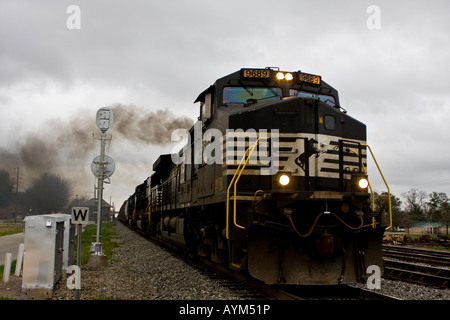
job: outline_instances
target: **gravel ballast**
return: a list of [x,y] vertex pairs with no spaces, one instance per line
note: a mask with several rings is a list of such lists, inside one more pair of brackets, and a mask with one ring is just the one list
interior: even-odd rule
[[[81,277],[81,300],[106,299],[135,300],[233,300],[254,299],[245,297],[239,292],[222,285],[221,283],[191,266],[181,259],[174,256],[168,251],[150,242],[117,221],[116,229],[120,246],[116,248],[112,257],[108,257],[108,266],[104,268],[97,268],[82,266]],[[434,288],[398,281],[382,279],[380,292],[386,294],[408,300],[450,300],[450,290]],[[11,276],[9,283],[0,282],[0,297],[8,297],[14,299],[30,299],[21,292],[21,277]],[[75,290],[69,290],[66,285],[66,275],[63,271],[63,276],[55,287],[53,300],[75,300]]]

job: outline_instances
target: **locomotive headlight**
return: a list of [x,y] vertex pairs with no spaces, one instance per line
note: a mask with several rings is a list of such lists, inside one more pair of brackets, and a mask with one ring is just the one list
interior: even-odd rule
[[278,72],[276,75],[276,77],[278,80],[282,80],[286,77],[285,76],[282,72]]
[[283,186],[285,186],[289,184],[290,180],[289,176],[283,174],[283,176],[282,174],[279,178],[279,183]]
[[352,176],[352,192],[361,193],[366,193],[368,192],[367,188],[369,187],[369,181],[367,175],[363,174],[355,174],[353,175]]
[[283,80],[284,79],[288,81],[294,80],[293,79],[293,75],[291,73],[287,73],[279,72],[276,74],[276,78],[279,80]]
[[362,189],[366,189],[368,187],[369,183],[367,179],[365,178],[361,178],[358,182],[359,187]]

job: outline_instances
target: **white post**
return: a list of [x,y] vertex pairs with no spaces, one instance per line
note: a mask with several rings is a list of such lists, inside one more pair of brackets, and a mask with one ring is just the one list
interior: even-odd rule
[[18,254],[17,257],[15,273],[15,276],[20,276],[21,272],[23,258],[24,248],[24,244],[19,244]]
[[4,270],[3,275],[3,280],[5,283],[9,282],[10,274],[11,267],[12,253],[6,253],[5,258]]

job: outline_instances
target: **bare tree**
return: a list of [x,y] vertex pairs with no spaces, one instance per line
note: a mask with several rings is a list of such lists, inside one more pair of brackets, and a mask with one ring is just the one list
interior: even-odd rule
[[407,192],[402,194],[405,199],[405,207],[406,205],[405,212],[414,220],[426,220],[427,216],[427,195],[424,191],[418,190],[413,188]]
[[87,196],[80,196],[76,195],[74,199],[71,200],[67,207],[70,209],[72,207],[78,207],[83,206],[83,204],[87,202],[90,198]]
[[69,202],[71,195],[71,186],[66,180],[54,174],[44,173],[32,182],[31,186],[27,189],[25,198],[28,206],[32,211],[33,214],[41,214],[54,212],[58,212],[64,209]]

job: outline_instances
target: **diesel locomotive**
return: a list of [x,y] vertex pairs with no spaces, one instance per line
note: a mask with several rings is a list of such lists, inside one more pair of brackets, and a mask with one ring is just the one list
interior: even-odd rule
[[331,285],[366,281],[367,267],[374,265],[383,270],[381,249],[382,237],[388,223],[383,221],[381,212],[374,211],[373,196],[366,169],[369,148],[366,143],[366,125],[350,116],[340,105],[338,92],[319,76],[300,71],[285,72],[273,67],[261,69],[245,68],[217,80],[197,97],[194,103],[199,103],[200,116],[190,130],[180,130],[173,137],[183,145],[174,152],[161,155],[153,165],[153,172],[121,206],[119,217],[122,221],[147,233],[191,250],[195,254],[244,272],[268,284]]

